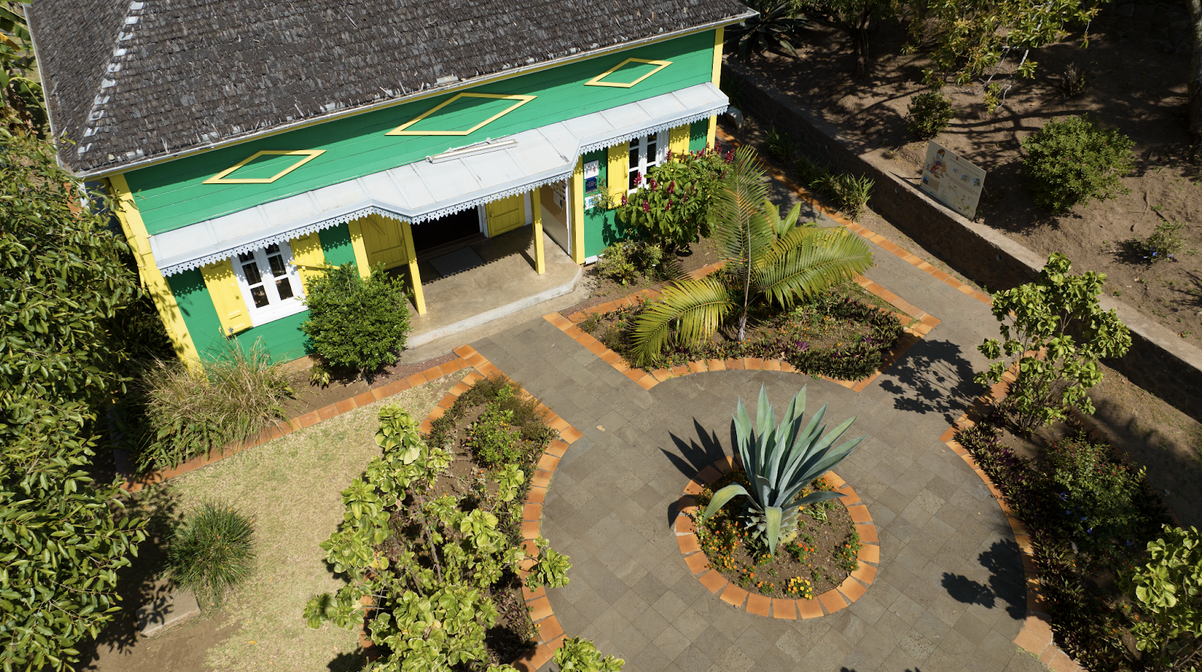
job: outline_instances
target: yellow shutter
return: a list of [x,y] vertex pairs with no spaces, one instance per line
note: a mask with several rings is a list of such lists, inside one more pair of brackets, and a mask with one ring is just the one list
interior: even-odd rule
[[400,221],[374,214],[372,214],[358,220],[370,266],[373,267],[382,262],[387,270],[410,261],[405,250],[405,244],[402,233],[402,225]]
[[253,326],[236,279],[231,262],[228,259],[202,267],[201,272],[220,321],[223,334],[227,336],[247,330]]
[[689,144],[690,126],[686,124],[670,130],[669,141],[669,148],[674,157],[675,156],[688,153],[689,149]]
[[317,231],[289,242],[293,253],[293,263],[297,268],[302,279],[302,283],[306,285],[311,278],[322,274],[321,268],[325,262],[325,258]]
[[608,149],[607,174],[607,180],[610,199],[615,206],[621,203],[622,197],[627,194],[629,182],[629,143],[622,143]]
[[490,237],[524,226],[526,222],[524,196],[520,194],[486,204],[487,225]]

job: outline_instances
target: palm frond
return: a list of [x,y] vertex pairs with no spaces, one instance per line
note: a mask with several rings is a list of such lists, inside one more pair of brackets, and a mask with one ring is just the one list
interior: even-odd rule
[[765,171],[755,151],[748,147],[739,147],[736,151],[734,160],[719,184],[710,212],[710,222],[716,236],[725,249],[728,259],[746,265],[747,254],[760,244],[756,239],[756,232],[766,228],[770,231],[771,227],[763,212],[763,204],[769,198]]
[[[852,278],[858,273],[862,273],[873,265],[873,255],[867,243],[850,233],[837,229],[826,229],[815,232],[803,232],[794,237],[792,231],[781,242],[796,241],[796,246],[774,257],[774,262],[757,268],[752,280],[757,292],[764,295],[768,301],[786,307],[791,306],[796,298],[812,295],[830,286]],[[784,245],[778,245],[773,251],[784,249]]]
[[710,277],[697,280],[686,280],[666,288],[659,299],[640,315],[634,333],[633,353],[637,365],[645,365],[667,345],[672,322],[678,322],[677,341],[688,344],[697,344],[709,338],[715,333],[734,305],[729,289],[715,277]]

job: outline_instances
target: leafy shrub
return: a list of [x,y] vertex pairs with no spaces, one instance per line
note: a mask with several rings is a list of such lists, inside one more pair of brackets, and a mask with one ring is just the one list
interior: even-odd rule
[[137,464],[142,471],[173,466],[223,446],[252,438],[282,416],[282,402],[292,394],[289,376],[279,363],[275,363],[259,341],[245,349],[232,338],[221,355],[204,363],[203,368],[189,368],[177,360],[154,360],[147,365],[133,387],[130,403],[134,426],[130,431]]
[[402,281],[385,272],[382,265],[376,265],[368,279],[362,279],[353,262],[336,267],[325,265],[325,273],[309,279],[306,283],[306,304],[310,312],[301,330],[311,339],[314,351],[327,362],[335,366],[352,368],[361,372],[369,372],[396,362],[411,329],[404,285]]
[[1136,470],[1113,457],[1111,446],[1092,442],[1082,433],[1054,443],[1047,452],[1050,481],[1062,511],[1054,519],[1063,537],[1075,543],[1082,551],[1095,551],[1123,538],[1143,513],[1139,502],[1144,490],[1145,469]]
[[709,210],[717,182],[733,159],[733,154],[708,149],[692,153],[670,154],[669,160],[649,169],[645,184],[640,182],[638,191],[623,198],[616,211],[618,219],[633,231],[635,238],[660,245],[667,249],[682,248],[699,239],[710,235]]
[[778,130],[774,125],[773,127],[769,128],[766,134],[766,146],[769,153],[778,160],[786,164],[792,162],[795,151],[795,147],[791,138],[787,133]]
[[1021,143],[1026,155],[1023,160],[1024,173],[1037,204],[1053,212],[1064,211],[1090,198],[1104,200],[1126,192],[1119,178],[1134,168],[1133,142],[1116,129],[1106,129],[1086,116],[1051,121]]
[[490,408],[511,413],[510,424],[526,444],[522,449],[527,459],[543,449],[557,436],[557,432],[549,426],[535,399],[523,393],[521,386],[499,374],[476,381],[471,389],[464,392],[444,415],[432,423],[432,428],[425,441],[435,446],[448,446],[454,439],[451,432],[457,422],[464,417],[468,409],[487,404]]
[[194,591],[203,606],[219,607],[227,591],[234,588],[251,574],[254,566],[253,525],[251,520],[230,506],[213,502],[205,502],[187,517],[170,538],[168,546],[168,564],[170,577],[176,584]]
[[1092,78],[1089,69],[1078,65],[1075,61],[1070,61],[1055,78],[1063,95],[1070,98],[1081,94],[1088,86]]
[[1148,264],[1166,260],[1177,261],[1177,255],[1187,251],[1193,253],[1188,248],[1182,232],[1186,226],[1183,222],[1160,222],[1152,235],[1143,239],[1136,238],[1128,241],[1125,245],[1130,256]]
[[625,661],[611,656],[603,656],[592,642],[578,637],[566,638],[555,652],[553,660],[561,672],[620,672],[624,666]]
[[801,155],[794,164],[794,169],[797,176],[807,187],[822,194],[834,202],[835,207],[849,215],[853,219],[858,218],[866,206],[875,182],[866,176],[856,177],[847,174],[833,173],[807,156]]
[[663,248],[658,244],[652,242],[632,241],[620,241],[610,245],[601,253],[597,271],[601,276],[624,285],[637,279],[640,275],[656,277],[664,275],[663,260]]
[[471,427],[468,433],[467,443],[479,462],[490,469],[504,464],[517,462],[521,458],[520,439],[517,430],[511,428],[512,412],[490,404],[485,411]]
[[1147,550],[1151,561],[1136,569],[1131,578],[1131,594],[1145,616],[1132,630],[1139,650],[1144,652],[1154,669],[1196,669],[1192,665],[1202,653],[1202,603],[1198,598],[1202,593],[1202,540],[1196,527],[1186,529],[1164,525],[1162,537],[1147,544]]
[[953,116],[952,104],[950,99],[940,93],[931,91],[919,94],[912,98],[907,109],[906,121],[909,132],[918,138],[924,140],[928,140],[935,137],[947,128]]

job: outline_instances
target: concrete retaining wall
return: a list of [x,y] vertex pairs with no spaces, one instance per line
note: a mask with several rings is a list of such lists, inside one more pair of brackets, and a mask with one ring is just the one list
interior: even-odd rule
[[[775,88],[768,79],[732,61],[726,61],[722,77],[742,82],[739,102],[744,112],[790,135],[801,151],[836,171],[868,176],[876,182],[870,205],[890,223],[965,276],[992,291],[1014,287],[1036,278],[1046,259],[987,226],[970,221],[925,196],[910,181],[897,174],[887,159],[856,152],[856,142],[845,136],[814,111]],[[1112,297],[1101,296],[1101,306],[1114,309],[1132,333],[1132,348],[1124,358],[1105,362],[1137,384],[1196,419],[1202,420],[1202,350],[1186,343],[1173,332]]]

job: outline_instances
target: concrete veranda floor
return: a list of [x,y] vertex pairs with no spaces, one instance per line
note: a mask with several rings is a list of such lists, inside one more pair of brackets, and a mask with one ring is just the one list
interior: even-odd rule
[[[1005,516],[980,479],[938,438],[982,390],[970,380],[984,363],[975,346],[998,331],[988,307],[877,247],[876,266],[864,275],[943,321],[860,393],[800,374],[763,371],[708,372],[670,379],[647,391],[541,318],[472,343],[480,353],[584,434],[572,445],[557,468],[543,507],[542,533],[559,550],[571,556],[570,585],[549,591],[549,600],[567,635],[593,639],[603,652],[626,658],[628,672],[787,670],[847,672],[905,672],[1039,670],[1047,668],[1013,644],[1027,613],[1022,561]],[[684,564],[671,525],[682,489],[698,470],[731,451],[731,414],[739,397],[753,402],[763,384],[779,410],[798,389],[807,385],[810,412],[829,402],[828,419],[859,416],[850,433],[868,437],[836,471],[863,497],[879,529],[881,556],[879,574],[864,596],[844,610],[813,620],[780,621],[735,610],[704,588]]]

